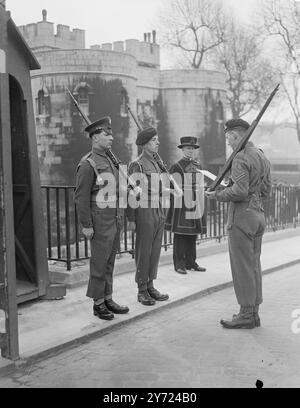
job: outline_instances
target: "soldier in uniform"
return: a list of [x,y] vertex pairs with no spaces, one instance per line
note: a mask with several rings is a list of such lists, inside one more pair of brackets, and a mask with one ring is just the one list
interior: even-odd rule
[[154,305],[156,301],[164,301],[169,299],[169,295],[160,293],[154,286],[154,281],[157,277],[157,272],[160,255],[163,236],[165,217],[165,212],[162,203],[162,182],[155,183],[154,180],[160,180],[160,176],[161,172],[154,155],[158,152],[159,141],[155,127],[150,127],[138,132],[136,144],[142,147],[142,152],[140,156],[129,165],[128,175],[142,174],[145,182],[140,185],[142,192],[138,208],[132,208],[128,202],[127,216],[129,223],[127,228],[136,230],[136,251],[135,255],[136,267],[136,273],[135,278],[138,288],[138,301],[144,305]]
[[[83,227],[82,231],[86,238],[90,240],[91,249],[90,268],[90,276],[86,295],[94,300],[93,311],[95,315],[104,320],[110,320],[114,318],[114,314],[120,314],[127,313],[130,309],[126,306],[121,306],[112,300],[113,286],[113,273],[116,253],[118,248],[120,225],[121,227],[121,211],[118,207],[118,171],[105,152],[111,147],[113,140],[110,117],[104,117],[94,122],[86,127],[84,131],[88,132],[92,142],[92,151],[82,158],[77,168],[75,199],[76,206],[78,213],[79,219]],[[101,191],[104,187],[104,182],[105,174],[109,174],[115,177],[116,183],[115,194],[109,195],[110,202],[106,204],[101,196]]]
[[[167,216],[165,225],[165,229],[174,232],[173,249],[173,259],[175,271],[181,274],[187,274],[187,270],[193,270],[203,272],[207,270],[196,263],[196,243],[197,235],[205,233],[206,227],[206,218],[204,214],[204,177],[197,171],[202,169],[201,164],[196,161],[193,156],[196,150],[200,147],[197,143],[197,138],[188,136],[180,138],[180,145],[177,147],[182,150],[183,157],[178,162],[171,166],[170,172],[175,177],[180,177],[179,183],[181,182],[186,193],[184,197],[180,197],[181,202],[175,206],[176,197],[171,196],[171,204]],[[202,186],[198,185],[197,181],[202,181]],[[183,179],[186,173],[190,178]],[[195,205],[186,202],[195,201]],[[191,190],[190,194],[187,194],[187,189]]]
[[[240,306],[239,314],[233,316],[232,320],[221,320],[222,326],[229,329],[252,328],[260,326],[259,307],[263,300],[262,295],[262,279],[260,258],[263,233],[265,229],[265,219],[263,205],[263,201],[269,196],[271,188],[270,163],[262,151],[249,141],[241,151],[237,153],[232,163],[231,178],[233,184],[224,189],[206,193],[209,198],[214,198],[219,201],[229,202],[227,228],[230,259],[233,282],[237,300]],[[241,119],[231,119],[225,123],[225,135],[230,146],[234,150],[249,127],[248,123]]]

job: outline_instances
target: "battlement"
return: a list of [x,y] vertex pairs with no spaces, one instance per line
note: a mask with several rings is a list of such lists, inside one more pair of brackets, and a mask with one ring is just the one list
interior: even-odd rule
[[85,31],[77,28],[70,30],[70,27],[66,25],[58,24],[56,34],[54,32],[54,23],[47,21],[47,11],[43,9],[42,13],[43,17],[42,21],[21,26],[18,27],[21,33],[26,40],[33,51],[40,48],[47,49],[85,49]]
[[160,66],[160,48],[156,41],[156,32],[152,30],[152,33],[144,33],[144,41],[140,41],[136,39],[130,39],[123,41],[116,41],[112,43],[95,44],[89,48],[94,49],[109,51],[122,52],[133,55],[136,59],[139,64],[143,66]]
[[[20,26],[19,29],[31,49],[36,52],[57,49],[85,49],[85,31],[77,28],[71,30],[68,25],[58,24],[56,29],[56,33],[54,33],[55,28],[53,23],[47,20],[47,10],[42,10],[43,20],[39,22]],[[136,39],[130,39],[123,41],[116,41],[112,43],[105,43],[92,45],[89,49],[96,50],[112,51],[129,54],[135,57],[137,62],[141,67],[156,68],[160,66],[160,48],[156,41],[156,32],[154,29],[151,33],[144,33],[143,42]]]

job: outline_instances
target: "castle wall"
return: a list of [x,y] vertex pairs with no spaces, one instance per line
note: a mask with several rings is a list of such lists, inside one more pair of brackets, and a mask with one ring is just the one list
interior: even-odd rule
[[[105,115],[111,116],[114,136],[113,151],[126,164],[137,156],[138,150],[136,145],[137,127],[125,108],[128,103],[142,127],[151,126],[157,127],[161,143],[160,154],[169,165],[179,158],[180,152],[177,148],[180,137],[189,135],[199,137],[202,147],[199,157],[205,166],[212,169],[225,159],[225,141],[223,135],[223,126],[226,88],[224,75],[218,72],[193,70],[160,70],[160,48],[156,41],[156,32],[144,33],[144,41],[133,39],[93,45],[88,49],[84,48],[84,31],[77,29],[70,30],[69,26],[57,25],[57,34],[54,34],[54,25],[46,20],[47,11],[43,10],[43,22],[19,27],[32,49],[43,69],[32,73],[32,83],[42,184],[74,184],[75,170],[80,157],[90,150],[90,142],[84,133],[85,124],[73,104],[66,90],[67,86],[78,100],[82,86],[87,89],[87,99],[81,106],[91,121]],[[43,99],[39,99],[42,91]]]
[[220,165],[225,156],[225,139],[223,133],[223,128],[224,114],[226,103],[226,91],[225,74],[216,71],[194,70],[166,70],[161,72],[160,78],[161,110],[160,127],[162,132],[164,132],[163,137],[162,149],[168,154],[166,161],[171,163],[181,157],[180,151],[177,147],[181,137],[187,136],[191,136],[199,138],[200,144],[199,157],[204,167],[216,171],[215,167]]
[[[128,162],[133,154],[131,150],[136,137],[136,130],[134,126],[130,125],[128,115],[122,111],[122,92],[126,92],[127,102],[135,112],[136,104],[136,94],[135,59],[129,55],[120,55],[109,51],[101,52],[93,50],[69,50],[67,51],[53,51],[45,53],[35,53],[43,69],[32,74],[32,83],[37,133],[37,137],[42,183],[47,184],[73,184],[76,166],[81,156],[90,150],[90,142],[83,129],[86,125],[74,106],[66,89],[67,87],[75,96],[79,86],[88,86],[89,99],[88,118],[93,121],[104,115],[111,116],[114,135],[114,152],[123,160]],[[38,109],[38,96],[41,89],[49,100],[49,109],[47,113],[39,114]]]
[[34,51],[41,49],[81,49],[85,48],[85,31],[80,29],[76,29],[70,30],[70,27],[62,24],[57,25],[57,31],[55,35],[54,30],[54,24],[50,22],[45,20],[40,22],[21,26],[18,27],[22,35],[26,40],[31,49]]

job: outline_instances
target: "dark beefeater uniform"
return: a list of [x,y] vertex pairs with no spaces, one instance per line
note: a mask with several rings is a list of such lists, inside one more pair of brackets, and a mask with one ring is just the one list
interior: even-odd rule
[[[180,186],[182,185],[183,192],[190,190],[189,194],[179,198],[175,198],[171,195],[170,208],[167,214],[165,229],[174,233],[173,248],[173,259],[175,271],[196,268],[196,244],[197,234],[206,234],[206,218],[204,208],[204,186],[198,185],[196,176],[199,175],[198,170],[202,169],[201,164],[191,158],[184,157],[170,167],[170,172],[174,177]],[[188,146],[200,147],[196,144],[197,139],[193,137],[182,137],[181,144],[177,147]],[[184,174],[189,175],[184,184]],[[174,205],[176,200],[178,200],[176,206]],[[192,207],[192,201],[196,202]],[[178,181],[175,175],[178,174]],[[190,218],[188,214],[192,215]]]
[[[263,200],[269,195],[271,188],[270,163],[261,150],[254,146],[253,142],[248,142],[245,147],[235,157],[232,164],[231,177],[233,185],[224,189],[216,192],[216,200],[229,202],[228,217],[227,225],[230,260],[234,287],[237,299],[244,316],[249,316],[258,309],[263,300],[262,295],[262,281],[260,257],[261,253],[262,238],[265,228],[265,219],[263,205]],[[233,120],[226,122],[233,128],[241,124],[246,127],[247,122],[240,120]]]

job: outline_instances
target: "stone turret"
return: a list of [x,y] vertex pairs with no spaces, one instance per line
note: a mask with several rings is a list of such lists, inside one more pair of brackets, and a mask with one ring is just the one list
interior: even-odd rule
[[108,114],[112,117],[116,155],[125,163],[137,156],[137,147],[135,143],[137,131],[136,125],[128,115],[127,105],[136,113],[138,121],[143,127],[156,126],[161,139],[160,154],[169,165],[177,158],[178,152],[177,146],[180,137],[187,133],[202,140],[203,157],[198,157],[215,173],[214,165],[219,163],[224,155],[225,142],[222,133],[223,113],[226,101],[225,74],[210,71],[190,70],[175,70],[161,71],[160,66],[160,48],[156,38],[156,31],[144,33],[143,40],[133,39],[95,44],[86,49],[84,43],[84,30],[75,29],[71,31],[69,25],[57,24],[57,34],[54,35],[54,24],[47,20],[47,10],[42,10],[43,21],[21,27],[27,41],[32,48],[41,66],[41,70],[31,74],[35,109],[39,154],[41,158],[41,170],[42,182],[46,184],[72,184],[77,160],[90,148],[88,140],[83,138],[84,123],[71,103],[65,87],[70,89],[83,110],[91,121]]
[[70,30],[69,26],[61,24],[57,25],[57,31],[55,35],[54,30],[54,23],[47,21],[47,10],[43,9],[42,12],[42,21],[36,23],[19,26],[19,29],[33,51],[39,50],[60,49],[85,49],[85,30],[77,29]]

